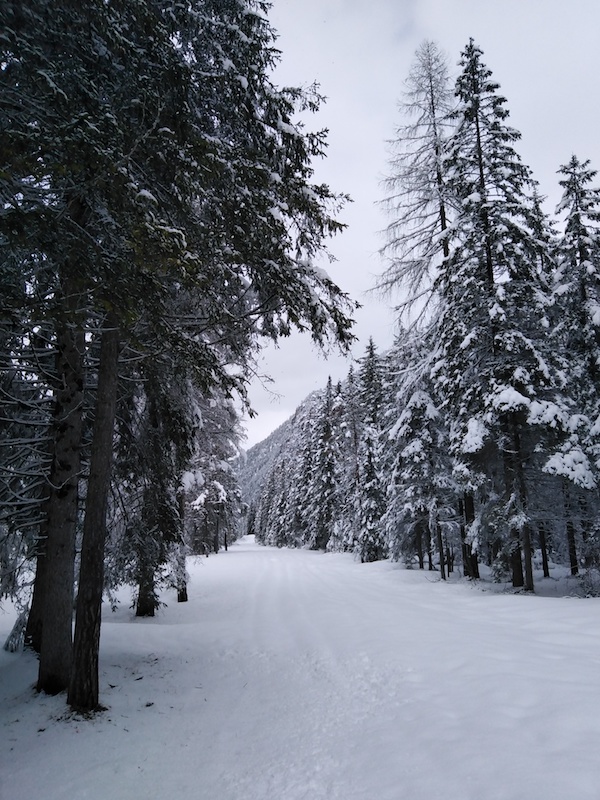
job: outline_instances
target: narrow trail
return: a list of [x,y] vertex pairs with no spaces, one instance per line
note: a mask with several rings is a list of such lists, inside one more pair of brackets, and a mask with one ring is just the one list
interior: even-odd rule
[[135,621],[125,599],[116,615],[107,610],[102,630],[101,675],[102,700],[110,709],[89,722],[65,714],[64,699],[34,696],[35,662],[25,655],[18,663],[6,654],[0,662],[2,697],[0,753],[0,800],[18,797],[49,800],[163,800],[368,800],[550,800],[598,800],[600,715],[595,707],[600,666],[599,602],[482,593],[467,585],[445,585],[417,572],[408,572],[387,562],[365,566],[344,555],[259,547],[244,539],[226,552],[191,564],[190,602],[178,605],[168,596],[168,605],[155,620]]

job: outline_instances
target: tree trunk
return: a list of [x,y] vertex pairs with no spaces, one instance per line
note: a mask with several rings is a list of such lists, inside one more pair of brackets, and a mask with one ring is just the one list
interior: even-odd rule
[[417,523],[415,531],[416,545],[416,549],[419,565],[419,569],[424,570],[424,561],[423,538],[423,532],[421,524]]
[[150,564],[141,564],[138,586],[138,593],[136,603],[136,617],[154,617],[157,605],[156,596],[156,587],[155,583],[154,572]]
[[528,591],[534,591],[533,570],[533,550],[531,540],[531,534],[530,525],[526,524],[523,529],[522,533],[525,574],[525,581],[524,588]]
[[455,552],[453,548],[446,544],[446,560],[448,575],[454,572]]
[[[215,530],[213,540],[213,548],[216,555],[219,551],[219,514],[217,513],[216,517],[215,526]],[[319,548],[314,548],[317,549]]]
[[[41,650],[42,628],[43,611],[45,605],[44,594],[47,571],[46,548],[46,533],[40,536],[38,544],[38,551],[36,561],[36,570],[33,588],[32,599],[25,632],[25,646],[32,649],[39,654]],[[44,532],[46,527],[44,523]]]
[[[502,426],[506,441],[503,450],[503,456],[505,476],[505,488],[508,503],[512,497],[517,497],[523,514],[527,513],[527,496],[520,440],[517,421],[514,414],[509,412],[504,418]],[[512,527],[509,533],[510,560],[512,575],[512,585],[516,588],[524,587],[528,591],[533,591],[532,550],[528,522],[519,527]],[[525,563],[525,573],[523,569],[523,556]],[[523,554],[520,548],[523,543]]]
[[461,545],[463,560],[463,570],[464,576],[473,579],[479,579],[480,575],[479,572],[477,552],[473,552],[472,545],[466,541],[466,532],[467,526],[473,523],[475,519],[474,497],[472,492],[465,492],[462,499],[459,502],[459,514],[463,520],[460,527],[461,537]]
[[[56,390],[53,424],[53,451],[49,479],[49,489],[47,505],[45,554],[41,568],[35,614],[31,623],[39,642],[40,657],[37,690],[52,694],[58,693],[68,688],[71,672],[75,544],[78,506],[78,487],[81,457],[80,453],[83,425],[83,362],[84,340],[82,330],[74,328],[67,318],[61,322],[57,334],[57,354],[56,361],[58,385]],[[67,292],[67,312],[77,299]],[[39,616],[40,604],[43,610]]]
[[435,526],[435,533],[437,544],[438,551],[439,555],[440,571],[441,579],[446,581],[446,572],[445,565],[444,548],[441,527],[436,517]]
[[576,540],[575,527],[572,516],[572,507],[571,496],[568,487],[564,484],[564,500],[566,520],[566,527],[571,576],[577,576],[579,571]]
[[185,509],[185,494],[183,490],[180,490],[178,500],[180,514],[181,534],[181,542],[178,546],[177,551],[177,562],[176,566],[177,584],[177,602],[188,602],[187,584],[186,555],[188,550],[186,542]]
[[545,579],[550,577],[548,557],[547,543],[546,532],[544,524],[539,524],[539,540],[542,559],[543,573]]
[[97,394],[83,535],[73,654],[73,667],[67,702],[73,709],[90,712],[99,708],[98,662],[104,571],[104,553],[106,534],[106,515],[113,449],[113,437],[118,379],[119,334],[116,321],[110,313],[102,333]]
[[[32,649],[39,654],[41,650],[42,622],[44,608],[45,604],[44,595],[46,575],[46,547],[48,535],[48,503],[50,495],[50,482],[45,482],[41,490],[41,509],[42,513],[35,550],[36,558],[36,571],[34,580],[32,596],[27,622],[24,641],[25,647]],[[52,464],[53,443],[48,441],[48,460]]]
[[577,552],[575,531],[575,527],[572,520],[569,516],[566,522],[566,526],[568,545],[568,549],[571,575],[576,577],[579,573],[579,570]]
[[520,537],[518,537],[518,532],[513,531],[510,552],[510,558],[512,581],[513,588],[520,588],[524,586],[524,577],[520,541]]

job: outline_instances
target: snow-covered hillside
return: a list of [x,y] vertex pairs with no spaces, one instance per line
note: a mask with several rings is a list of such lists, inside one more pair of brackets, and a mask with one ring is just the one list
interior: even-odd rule
[[[101,647],[101,698],[109,710],[89,720],[67,714],[64,698],[34,695],[36,664],[31,655],[0,654],[0,799],[44,800],[356,800],[596,800],[600,795],[598,680],[600,665],[600,600],[484,592],[466,583],[444,584],[428,573],[406,570],[387,561],[360,565],[350,555],[259,547],[245,538],[224,553],[191,563],[190,603],[177,605],[173,596],[155,620],[136,620],[128,608],[128,595],[115,615],[106,608]],[[5,636],[14,621],[10,613],[0,614],[0,638]]]
[[288,446],[290,437],[293,433],[295,427],[302,424],[304,419],[314,413],[314,409],[322,392],[311,392],[296,409],[294,414],[262,441],[254,445],[239,458],[236,465],[240,490],[243,500],[250,505],[255,504],[258,500],[274,463],[281,452]]

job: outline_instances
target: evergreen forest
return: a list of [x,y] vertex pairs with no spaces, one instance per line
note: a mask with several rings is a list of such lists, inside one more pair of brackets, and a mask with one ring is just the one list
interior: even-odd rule
[[573,155],[558,169],[562,199],[553,217],[517,149],[519,133],[509,126],[507,103],[473,40],[465,46],[456,78],[434,42],[419,48],[402,101],[381,203],[388,222],[377,289],[397,304],[398,332],[394,346],[382,355],[371,340],[344,380],[310,396],[274,437],[243,455],[241,417],[261,344],[304,330],[319,346],[351,351],[354,302],[320,268],[330,237],[344,230],[338,215],[349,197],[314,179],[314,164],[326,154],[327,132],[305,127],[323,101],[317,86],[279,88],[272,75],[280,56],[265,0],[88,0],[3,0],[0,17],[0,599],[10,599],[21,612],[6,647],[30,647],[39,655],[38,692],[65,693],[72,710],[100,710],[98,666],[102,602],[124,584],[132,587],[136,615],[154,616],[165,585],[187,600],[186,556],[216,553],[245,532],[262,544],[351,552],[363,563],[390,558],[411,567],[478,578],[482,564],[517,589],[534,591],[534,570],[558,562],[590,583],[600,566],[599,480],[600,446],[600,196],[591,162]]
[[564,565],[572,576],[580,576],[584,593],[597,593],[600,546],[598,479],[600,431],[600,195],[590,162],[573,154],[557,171],[562,197],[553,216],[544,211],[545,199],[517,150],[520,133],[509,126],[509,110],[477,44],[471,39],[460,56],[458,76],[450,77],[447,59],[435,43],[426,41],[419,48],[400,103],[401,121],[393,139],[382,203],[388,222],[377,289],[397,301],[399,328],[393,348],[380,355],[372,341],[344,380],[309,397],[271,444],[270,464],[261,489],[253,487],[247,528],[264,544],[354,552],[363,563],[391,557],[411,568],[435,570],[443,580],[453,571],[476,580],[484,564],[490,577],[524,591],[534,591],[534,571],[548,578],[551,563]]

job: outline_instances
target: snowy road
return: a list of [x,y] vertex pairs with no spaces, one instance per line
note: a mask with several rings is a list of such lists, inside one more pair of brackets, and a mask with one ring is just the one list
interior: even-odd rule
[[[0,713],[0,799],[57,800],[297,800],[556,800],[598,800],[600,796],[600,601],[481,593],[467,585],[445,585],[422,573],[408,572],[387,562],[362,566],[345,555],[260,548],[245,539],[225,553],[193,564],[189,603],[180,605],[167,598],[169,605],[155,621],[134,621],[125,602],[117,614],[106,613],[102,637],[102,700],[111,708],[91,723],[64,715],[64,699],[33,696],[35,665],[28,656],[1,655],[0,670],[3,704]],[[0,616],[0,635],[12,621]]]

